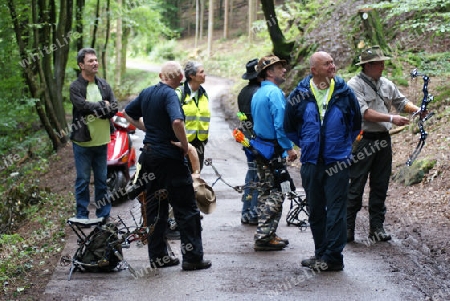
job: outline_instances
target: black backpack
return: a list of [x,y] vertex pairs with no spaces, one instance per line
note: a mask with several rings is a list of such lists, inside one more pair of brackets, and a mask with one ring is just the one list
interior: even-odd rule
[[[107,224],[103,226],[96,226],[92,232],[87,237],[82,247],[78,249],[74,259],[82,263],[82,267],[87,271],[92,272],[109,272],[116,268],[120,261],[119,257],[122,257],[122,241],[118,236],[118,230],[116,226],[112,224]],[[119,253],[117,257],[115,251]]]

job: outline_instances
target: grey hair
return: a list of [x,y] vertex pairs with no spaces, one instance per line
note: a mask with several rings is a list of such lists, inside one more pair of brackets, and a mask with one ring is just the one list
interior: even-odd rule
[[83,48],[78,52],[77,57],[77,65],[81,63],[84,63],[85,55],[88,54],[92,54],[97,55],[95,49],[91,48]]
[[199,67],[203,66],[203,64],[199,62],[193,61],[188,61],[185,66],[184,71],[186,81],[188,82],[191,80],[190,76],[192,75],[196,76],[195,75],[197,72]]

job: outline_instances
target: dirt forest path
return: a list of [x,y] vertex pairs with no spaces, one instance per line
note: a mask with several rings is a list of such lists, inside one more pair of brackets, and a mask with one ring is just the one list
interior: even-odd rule
[[[280,236],[290,240],[290,244],[285,250],[277,252],[254,252],[253,247],[254,227],[240,224],[241,195],[222,182],[211,167],[205,165],[202,175],[205,181],[213,185],[217,198],[217,208],[212,214],[204,216],[202,221],[205,258],[212,260],[212,267],[206,270],[187,272],[182,271],[180,266],[155,271],[149,269],[147,250],[146,246],[139,248],[134,242],[130,249],[123,249],[124,257],[137,272],[140,277],[133,277],[128,270],[110,273],[73,273],[71,281],[67,281],[69,267],[58,266],[47,286],[42,300],[74,301],[167,300],[175,301],[180,300],[293,300],[381,300],[423,300],[422,293],[405,282],[384,258],[384,249],[396,247],[394,242],[370,245],[363,241],[347,246],[344,252],[344,272],[314,273],[300,266],[300,260],[313,254],[313,243],[310,230],[301,231],[293,226],[288,227],[285,220],[290,202],[286,199],[278,232]],[[205,158],[210,158],[224,180],[232,186],[243,185],[246,169],[245,157],[239,145],[231,136],[231,129],[220,106],[221,97],[229,92],[231,83],[226,80],[209,76],[204,86],[209,94],[212,113],[210,139],[205,151]],[[132,220],[129,213],[136,205],[136,201],[129,201],[113,208],[112,216],[119,215],[128,221]],[[76,237],[72,235],[67,238],[67,242],[63,254],[73,254],[76,248]],[[170,245],[181,260],[179,240],[171,240]],[[296,185],[300,187],[298,167],[292,167],[291,172],[295,179]]]

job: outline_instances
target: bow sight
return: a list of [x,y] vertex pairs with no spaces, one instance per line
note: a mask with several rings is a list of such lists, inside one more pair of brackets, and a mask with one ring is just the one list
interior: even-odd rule
[[416,115],[420,115],[417,123],[418,125],[420,134],[420,138],[418,143],[415,149],[408,159],[406,163],[407,166],[411,166],[414,161],[420,153],[425,143],[426,137],[427,139],[428,134],[425,130],[424,125],[425,122],[435,114],[433,112],[429,113],[427,111],[427,105],[434,99],[433,96],[428,93],[428,89],[429,77],[426,75],[418,72],[417,69],[413,69],[410,74],[411,78],[415,78],[419,76],[422,76],[424,82],[422,91],[423,95],[422,101],[419,110],[412,114],[413,119]]

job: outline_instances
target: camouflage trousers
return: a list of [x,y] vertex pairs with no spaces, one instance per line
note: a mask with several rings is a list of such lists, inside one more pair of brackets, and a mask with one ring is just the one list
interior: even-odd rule
[[268,242],[273,238],[278,227],[278,225],[282,215],[282,208],[284,197],[278,186],[280,185],[275,181],[273,170],[266,165],[258,163],[258,173],[260,180],[257,209],[258,217],[258,225],[254,237],[255,241],[264,242]]

